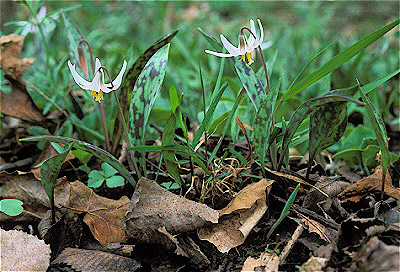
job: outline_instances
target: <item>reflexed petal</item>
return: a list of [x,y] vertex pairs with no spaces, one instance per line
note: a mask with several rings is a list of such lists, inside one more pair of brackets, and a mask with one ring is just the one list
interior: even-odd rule
[[235,55],[239,55],[239,49],[234,46],[221,34],[220,37],[222,42],[224,46],[228,51],[230,54]]
[[228,57],[237,56],[237,54],[233,55],[234,54],[230,54],[220,53],[208,50],[205,50],[205,52],[219,57]]
[[91,82],[89,82],[84,79],[77,73],[75,68],[75,64],[71,64],[71,63],[72,62],[68,61],[68,65],[72,75],[75,81],[81,88],[85,89],[89,89],[89,87],[91,84]]
[[[257,37],[256,32],[254,21],[251,18],[250,23],[250,29],[253,34]],[[248,42],[249,46],[252,46],[253,44],[256,40],[252,34],[250,32],[250,35],[248,39]]]
[[261,44],[262,44],[264,38],[264,34],[263,27],[260,20],[258,19],[257,19],[260,29],[260,36],[258,40],[257,47]]
[[[121,70],[116,78],[112,83],[113,83],[113,87],[110,83],[106,84],[105,84],[107,88],[111,88],[112,87],[112,90],[115,90],[119,88],[121,84],[123,75],[124,75],[126,69],[127,63],[128,62],[124,61],[123,66],[121,69]],[[102,90],[105,92],[107,91]]]

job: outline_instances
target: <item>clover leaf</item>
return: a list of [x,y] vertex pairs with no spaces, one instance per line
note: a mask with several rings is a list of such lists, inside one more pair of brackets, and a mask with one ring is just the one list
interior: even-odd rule
[[107,187],[112,188],[125,185],[124,184],[124,179],[122,176],[116,175],[119,172],[112,167],[112,166],[107,163],[103,163],[101,167],[103,171],[94,170],[89,173],[88,186],[93,188],[97,188],[101,186],[105,180]]

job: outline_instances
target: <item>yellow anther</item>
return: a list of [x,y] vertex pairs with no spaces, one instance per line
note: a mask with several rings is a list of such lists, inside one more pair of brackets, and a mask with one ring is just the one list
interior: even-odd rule
[[247,53],[246,54],[248,61],[248,65],[250,65],[255,62],[252,60],[252,52],[249,52]]
[[100,89],[99,94],[100,100],[104,99],[103,98],[103,91],[101,90]]

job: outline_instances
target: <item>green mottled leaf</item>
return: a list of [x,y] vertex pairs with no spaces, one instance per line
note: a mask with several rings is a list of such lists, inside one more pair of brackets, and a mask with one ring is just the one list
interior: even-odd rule
[[58,175],[65,160],[73,145],[69,144],[64,151],[56,155],[45,160],[41,167],[40,174],[40,178],[43,185],[46,193],[49,198],[51,206],[52,212],[52,220],[54,221],[55,212],[54,199],[54,190],[57,180]]
[[259,109],[256,114],[254,122],[254,129],[255,149],[259,159],[263,173],[264,173],[264,163],[268,146],[270,136],[273,126],[273,116],[275,104],[279,91],[280,83],[277,83],[261,104]]
[[55,136],[39,136],[37,137],[33,137],[21,139],[21,141],[50,141],[59,143],[64,144],[68,144],[72,143],[74,148],[81,149],[79,150],[85,151],[93,155],[114,167],[120,174],[134,186],[137,185],[135,181],[123,164],[118,161],[115,157],[106,151],[100,148],[85,142],[70,138]]
[[1,200],[0,201],[0,212],[2,212],[10,216],[16,216],[22,213],[23,212],[23,208],[22,206],[23,202],[19,200],[15,199],[3,199]]
[[[320,106],[330,102],[341,102],[348,101],[353,102],[357,104],[363,104],[357,100],[352,97],[344,95],[333,94],[329,94],[317,98],[311,99],[307,101],[300,105],[292,115],[287,126],[283,139],[282,144],[282,153],[280,154],[285,154],[289,146],[289,144],[293,137],[297,129],[300,125],[303,120],[310,114],[316,111]],[[279,170],[282,165],[285,156],[281,156],[278,168]]]
[[379,113],[374,106],[367,96],[363,92],[362,86],[359,91],[363,101],[365,102],[366,110],[369,118],[371,122],[380,148],[382,152],[382,169],[383,171],[382,180],[383,187],[386,174],[386,171],[388,167],[390,162],[390,158],[388,146],[388,139],[384,123]]
[[[162,48],[150,58],[138,78],[135,84],[130,104],[129,125],[129,134],[131,146],[143,145],[145,140],[145,132],[151,109],[159,92],[163,80],[165,75],[165,71],[168,58],[169,44]],[[134,155],[138,157],[141,167],[141,174],[144,175],[145,169],[144,157],[137,153]]]
[[312,162],[316,155],[320,153],[324,149],[329,147],[339,141],[343,135],[346,129],[347,125],[347,107],[341,102],[331,102],[320,106],[315,112],[311,114],[310,119],[309,142],[309,161],[306,175],[307,179],[311,168]]
[[282,100],[286,100],[292,97],[314,83],[323,77],[327,75],[353,57],[382,36],[397,25],[400,23],[400,19],[397,20],[387,25],[359,41],[335,56],[330,60],[319,68],[289,88],[286,93],[282,96]]
[[265,90],[261,82],[258,78],[255,73],[245,61],[239,61],[232,57],[231,59],[241,82],[247,93],[256,111],[258,111],[262,102],[266,95]]
[[[129,112],[130,106],[130,102],[134,94],[131,90],[134,88],[138,78],[144,68],[152,57],[162,48],[166,45],[174,38],[178,31],[176,30],[168,35],[160,39],[154,43],[143,52],[136,60],[132,66],[128,71],[125,76],[122,82],[119,92],[121,103],[122,110],[125,116],[127,116]],[[117,132],[122,129],[123,127],[121,117],[117,116],[115,123],[114,130],[114,134],[123,134]],[[112,144],[115,145],[119,145],[119,140]]]

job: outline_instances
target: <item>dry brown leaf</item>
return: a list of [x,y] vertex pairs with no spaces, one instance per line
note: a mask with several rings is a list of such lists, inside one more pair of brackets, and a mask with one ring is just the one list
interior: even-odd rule
[[328,262],[328,259],[324,258],[317,257],[311,256],[308,261],[302,265],[301,266],[299,269],[299,272],[323,272],[325,267]]
[[126,238],[123,228],[123,220],[129,204],[129,198],[125,196],[122,197],[118,200],[114,200],[100,196],[94,193],[93,190],[77,180],[68,184],[69,192],[67,188],[63,190],[70,196],[66,204],[66,208],[72,209],[76,211],[86,213],[84,221],[89,227],[95,238],[104,246],[111,242],[123,242]]
[[40,240],[35,236],[26,233],[22,231],[13,230],[7,231],[0,229],[1,244],[0,248],[1,248],[0,254],[1,258],[0,263],[0,267],[1,271],[46,271],[49,265],[50,257],[50,246],[45,244],[44,240]]
[[75,271],[135,271],[142,266],[136,261],[134,259],[100,251],[74,248],[65,248],[61,253],[51,264],[51,267],[56,267],[59,265],[67,265],[71,267]]
[[28,92],[25,85],[20,81],[14,79],[7,75],[5,77],[8,79],[11,85],[11,92],[7,94],[0,91],[0,109],[1,113],[24,120],[33,123],[39,124],[43,124],[46,119],[42,114],[40,109],[36,106]]
[[231,249],[243,243],[248,235],[264,214],[267,209],[266,200],[266,189],[271,187],[273,181],[268,181],[263,179],[258,182],[251,184],[242,189],[227,206],[227,207],[219,211],[221,217],[217,224],[201,228],[198,232],[198,235],[200,239],[209,241],[215,245],[220,252],[225,253]]
[[257,271],[272,272],[276,272],[278,271],[279,263],[279,258],[275,252],[263,252],[259,258],[255,259],[250,256],[247,258],[243,265],[242,272]]
[[27,58],[21,59],[20,54],[23,45],[24,37],[14,34],[6,36],[0,36],[0,61],[1,69],[8,75],[17,80],[21,78],[23,71],[28,70],[34,60],[33,58]]
[[330,239],[329,239],[325,233],[326,232],[326,228],[322,225],[316,221],[308,218],[307,217],[303,217],[303,218],[301,221],[306,225],[309,232],[313,232],[318,234],[321,238],[322,239],[329,243],[331,243]]
[[[375,191],[380,191],[382,184],[382,168],[383,167],[379,166],[375,169],[375,173],[367,177],[360,180],[346,189],[338,195],[338,198],[343,201],[347,200],[357,202],[364,196],[370,192]],[[384,191],[387,195],[399,200],[400,198],[400,189],[393,186],[391,178],[389,172],[386,172],[385,187]]]
[[218,222],[218,212],[205,205],[187,199],[181,196],[176,195],[164,189],[154,181],[142,177],[138,182],[126,215],[126,232],[127,236],[143,243],[153,243],[168,246],[170,242],[166,242],[164,235],[159,232],[159,227],[165,227],[166,231],[174,235],[179,233],[197,229],[207,224]]

